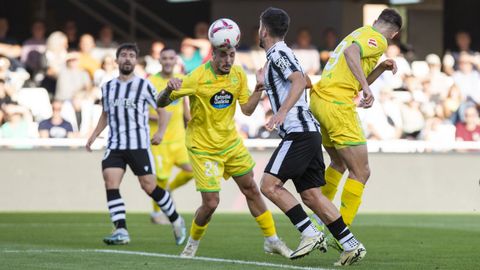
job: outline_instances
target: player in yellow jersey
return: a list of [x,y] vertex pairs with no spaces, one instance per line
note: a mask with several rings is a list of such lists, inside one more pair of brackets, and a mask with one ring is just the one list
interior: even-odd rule
[[[184,119],[189,120],[190,116],[187,104],[185,99],[178,99],[165,108],[167,115],[167,119],[162,120],[167,122],[167,127],[161,144],[151,146],[152,153],[156,164],[156,170],[157,184],[161,187],[170,191],[170,192],[187,183],[193,176],[192,168],[189,161],[187,150],[185,146],[185,130]],[[149,77],[150,81],[156,89],[164,89],[169,79],[174,78],[181,78],[183,74],[174,74],[174,70],[177,60],[177,55],[174,49],[168,47],[161,50],[159,61],[162,67],[162,71]],[[152,222],[156,224],[171,224],[168,220],[159,207],[157,203],[153,202],[153,211],[151,215]],[[153,134],[158,130],[158,115],[152,107],[150,109],[150,133]],[[181,169],[172,182],[168,183],[174,165]]]
[[258,73],[255,92],[250,95],[248,90],[246,74],[240,66],[233,66],[236,50],[232,47],[222,49],[214,48],[212,60],[200,66],[194,70],[182,80],[172,78],[165,89],[159,94],[158,105],[164,107],[172,101],[184,96],[189,96],[192,117],[188,124],[186,138],[186,143],[193,169],[197,191],[201,192],[202,202],[195,215],[190,232],[190,237],[181,255],[187,257],[195,256],[200,240],[204,235],[210,220],[219,203],[219,192],[221,188],[221,178],[227,179],[231,176],[247,199],[247,203],[251,213],[255,218],[265,237],[264,248],[266,252],[280,254],[288,258],[292,252],[277,236],[273,218],[262,197],[253,176],[253,168],[255,163],[236,130],[234,117],[237,101],[243,113],[247,115],[252,114],[260,99],[263,88],[263,79]]
[[320,123],[323,138],[322,142],[331,160],[330,164],[325,173],[326,184],[322,188],[323,194],[333,201],[339,183],[346,169],[348,169],[348,177],[344,186],[341,199],[341,214],[346,224],[350,226],[359,208],[364,187],[370,175],[366,142],[356,111],[356,105],[354,101],[360,90],[363,90],[363,97],[360,102],[359,107],[370,108],[375,100],[369,87],[386,69],[396,73],[396,65],[394,61],[389,59],[377,66],[377,62],[387,47],[387,39],[392,39],[402,27],[402,17],[394,9],[384,9],[372,26],[364,26],[354,31],[342,40],[331,55],[329,60],[323,72],[321,80],[312,87],[310,109]]

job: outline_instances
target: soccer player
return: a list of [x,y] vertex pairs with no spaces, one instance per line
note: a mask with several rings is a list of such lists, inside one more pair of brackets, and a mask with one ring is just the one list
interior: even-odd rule
[[262,84],[256,84],[255,92],[249,95],[246,74],[240,66],[233,66],[236,50],[233,46],[225,49],[213,48],[212,60],[198,67],[182,80],[175,78],[171,79],[164,90],[160,94],[158,100],[159,106],[166,106],[174,100],[184,96],[189,96],[192,118],[187,125],[186,142],[189,156],[192,163],[196,189],[201,193],[202,203],[196,212],[190,231],[190,236],[181,256],[193,257],[220,200],[219,193],[221,189],[221,178],[228,179],[231,175],[246,199],[249,209],[262,231],[265,238],[264,245],[264,252],[281,254],[285,257],[290,257],[291,251],[277,236],[273,218],[262,198],[253,176],[253,168],[255,163],[236,130],[234,119],[237,101],[243,113],[251,116],[261,97]]
[[322,154],[320,127],[308,109],[307,96],[305,89],[306,83],[305,75],[298,61],[290,48],[284,43],[284,38],[289,28],[290,18],[284,10],[276,8],[268,8],[260,15],[260,26],[259,30],[260,46],[265,49],[267,57],[264,76],[265,88],[271,104],[274,115],[267,124],[267,128],[277,128],[282,141],[273,154],[265,169],[261,185],[261,192],[280,208],[288,217],[301,234],[301,240],[299,246],[291,255],[291,259],[301,258],[317,248],[326,252],[326,243],[323,233],[317,230],[300,204],[290,192],[282,186],[287,180],[292,179],[296,189],[305,205],[324,220],[329,230],[345,249],[335,265],[349,265],[359,261],[366,255],[366,249],[357,240],[347,227],[334,204],[321,193],[319,187],[325,184],[324,175],[325,167]]
[[[148,104],[156,107],[156,89],[146,80],[134,75],[134,69],[139,51],[135,44],[127,43],[119,46],[116,53],[119,75],[102,86],[102,100],[103,110],[96,128],[86,144],[86,149],[91,152],[91,145],[108,124],[109,128],[108,145],[102,163],[102,167],[107,196],[107,204],[109,209],[111,220],[115,227],[113,234],[102,239],[106,244],[113,245],[125,244],[129,243],[130,239],[127,229],[125,209],[125,204],[120,194],[119,189],[127,163],[137,177],[143,190],[155,201],[168,217],[172,224],[175,238],[177,245],[181,245],[186,237],[186,230],[183,218],[176,211],[175,206],[168,192],[156,185],[153,160],[150,148],[148,121]],[[152,137],[152,143],[157,144],[161,142],[163,128]],[[159,114],[165,111],[159,109]]]
[[330,157],[331,162],[325,173],[326,185],[322,187],[322,193],[332,201],[336,193],[338,185],[346,169],[348,169],[348,176],[341,197],[341,206],[340,211],[347,225],[351,225],[360,205],[364,187],[370,175],[366,142],[356,111],[354,99],[362,89],[363,97],[360,102],[359,107],[369,108],[373,105],[374,98],[369,87],[385,70],[391,70],[394,74],[397,68],[394,60],[388,59],[376,66],[379,59],[387,47],[387,39],[392,39],[402,27],[402,17],[394,9],[384,9],[372,26],[365,26],[355,30],[341,41],[332,54],[324,69],[321,80],[312,87],[310,108],[316,119],[321,123],[322,141],[325,148]]
[[[151,147],[156,166],[157,185],[171,192],[177,188],[185,184],[193,178],[192,168],[189,161],[187,150],[185,146],[185,125],[184,119],[189,120],[190,116],[186,99],[182,98],[176,100],[166,107],[166,119],[159,119],[168,123],[162,142],[158,145],[153,145]],[[156,89],[164,89],[169,79],[174,77],[179,78],[184,76],[181,74],[174,74],[174,68],[177,62],[177,55],[174,49],[167,47],[160,52],[160,57],[159,61],[162,68],[161,72],[153,75],[148,78]],[[168,224],[169,222],[155,201],[153,201],[153,206],[154,210],[151,215],[152,222],[156,224]],[[150,136],[152,137],[158,129],[158,117],[154,108],[150,106]],[[168,183],[174,164],[181,169],[172,182]]]

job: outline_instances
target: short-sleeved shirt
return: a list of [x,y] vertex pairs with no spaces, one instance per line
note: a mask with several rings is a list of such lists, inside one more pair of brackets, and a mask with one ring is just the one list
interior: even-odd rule
[[38,130],[40,131],[44,130],[48,130],[49,136],[49,138],[67,138],[69,132],[73,132],[73,129],[71,123],[65,120],[63,120],[60,124],[56,125],[52,123],[52,119],[50,118],[40,122],[39,125]]
[[[167,112],[171,113],[171,117],[164,135],[162,142],[162,144],[166,144],[176,142],[185,142],[185,133],[184,114],[183,99],[181,98],[176,100],[175,100],[164,108]],[[163,90],[166,86],[170,78],[163,78],[160,73],[156,73],[158,74],[153,75],[148,78],[155,88],[159,91]],[[158,130],[158,122],[150,120],[149,122],[151,135]],[[174,74],[174,78],[183,78],[183,74]],[[150,107],[150,114],[156,114],[154,107]]]
[[241,67],[236,65],[232,66],[230,73],[225,75],[216,74],[211,66],[211,62],[207,62],[194,70],[183,79],[182,88],[171,93],[170,99],[175,100],[185,96],[189,96],[190,102],[191,119],[188,124],[186,135],[186,145],[188,149],[194,152],[204,152],[213,154],[218,153],[235,145],[240,139],[236,129],[234,118],[237,100],[241,104],[247,103],[250,95],[247,84],[247,78],[245,73]]
[[471,131],[467,130],[466,125],[463,123],[458,123],[456,126],[456,135],[455,133],[456,138],[460,138],[464,141],[480,141],[480,125],[477,125],[475,129]]
[[365,76],[369,75],[377,64],[378,60],[386,50],[388,44],[386,38],[374,28],[371,26],[364,26],[354,31],[342,40],[332,53],[323,71],[321,80],[313,86],[313,93],[328,101],[352,104],[353,98],[357,95],[361,88],[360,84],[351,71],[345,59],[344,50],[354,42],[360,47],[361,61],[361,66]]

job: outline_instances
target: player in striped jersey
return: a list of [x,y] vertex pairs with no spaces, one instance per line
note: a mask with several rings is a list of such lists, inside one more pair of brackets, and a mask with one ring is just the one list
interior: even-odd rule
[[[185,119],[189,120],[190,116],[186,98],[180,98],[165,108],[167,115],[166,119],[167,127],[162,142],[158,145],[152,145],[152,152],[156,166],[156,170],[157,184],[161,187],[170,191],[170,192],[183,185],[193,178],[192,167],[190,163],[187,150],[185,144]],[[183,74],[174,74],[174,68],[177,62],[177,55],[174,49],[166,47],[160,53],[160,63],[162,67],[162,71],[149,77],[149,81],[154,85],[156,89],[164,89],[167,83],[170,78],[182,78]],[[151,221],[155,224],[170,224],[156,202],[153,202],[154,211],[151,214]],[[150,106],[150,119],[149,123],[151,136],[155,134],[159,128],[157,114],[154,108]],[[175,165],[181,170],[169,184],[168,181]]]
[[301,240],[297,249],[293,251],[290,258],[295,259],[300,258],[319,248],[326,252],[326,242],[323,233],[317,230],[296,198],[282,185],[291,178],[304,204],[325,221],[329,230],[346,250],[334,265],[350,265],[362,259],[366,253],[364,246],[357,241],[344,222],[338,210],[331,201],[321,193],[319,187],[325,184],[324,173],[325,168],[321,144],[321,136],[318,123],[309,111],[305,92],[306,81],[304,73],[291,49],[284,43],[284,38],[288,30],[290,19],[286,12],[277,8],[269,8],[260,15],[260,26],[259,30],[260,46],[265,49],[267,56],[267,62],[265,68],[265,88],[275,114],[265,127],[272,129],[277,127],[282,140],[279,146],[274,152],[265,170],[261,185],[262,193],[280,208],[288,217],[301,234]]
[[[102,163],[102,167],[107,196],[107,202],[112,222],[115,227],[115,232],[103,239],[105,243],[111,245],[126,244],[131,241],[127,230],[125,204],[120,194],[119,189],[127,164],[137,177],[143,190],[156,202],[172,223],[176,244],[179,245],[183,243],[186,237],[186,231],[183,218],[176,211],[175,206],[168,192],[156,185],[155,168],[150,148],[150,143],[148,121],[148,105],[156,107],[156,91],[149,81],[134,75],[134,69],[139,51],[135,44],[126,43],[121,45],[117,50],[116,55],[120,73],[119,77],[113,79],[102,86],[102,100],[103,110],[96,128],[87,142],[86,149],[91,152],[91,146],[100,133],[109,125],[108,145]],[[165,124],[151,139],[152,143],[159,144],[165,130]],[[160,114],[166,113],[162,108],[156,111]]]

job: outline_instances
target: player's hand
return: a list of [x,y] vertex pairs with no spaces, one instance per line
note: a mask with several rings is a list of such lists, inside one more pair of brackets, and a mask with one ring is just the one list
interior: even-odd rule
[[283,124],[285,120],[287,114],[282,111],[278,111],[270,120],[266,125],[266,128],[270,131],[277,128]]
[[258,69],[255,74],[256,76],[256,80],[257,84],[264,84],[265,72],[265,70],[263,66],[262,68]]
[[396,62],[392,59],[385,59],[381,64],[384,70],[391,70],[394,75],[397,71],[397,67]]
[[254,92],[261,92],[265,90],[265,85],[262,83],[257,83],[255,87]]
[[92,151],[91,146],[95,140],[97,138],[93,136],[91,136],[88,140],[85,146],[86,150],[89,152],[91,152]]
[[358,107],[369,108],[373,105],[374,99],[374,97],[370,89],[371,88],[365,88],[367,89],[363,89],[363,97],[360,101],[360,103]]
[[153,136],[151,140],[151,143],[154,145],[158,145],[162,142],[164,133],[163,135],[161,132],[156,132]]
[[169,91],[177,90],[181,88],[182,84],[182,80],[177,78],[173,78],[168,81],[166,89]]

